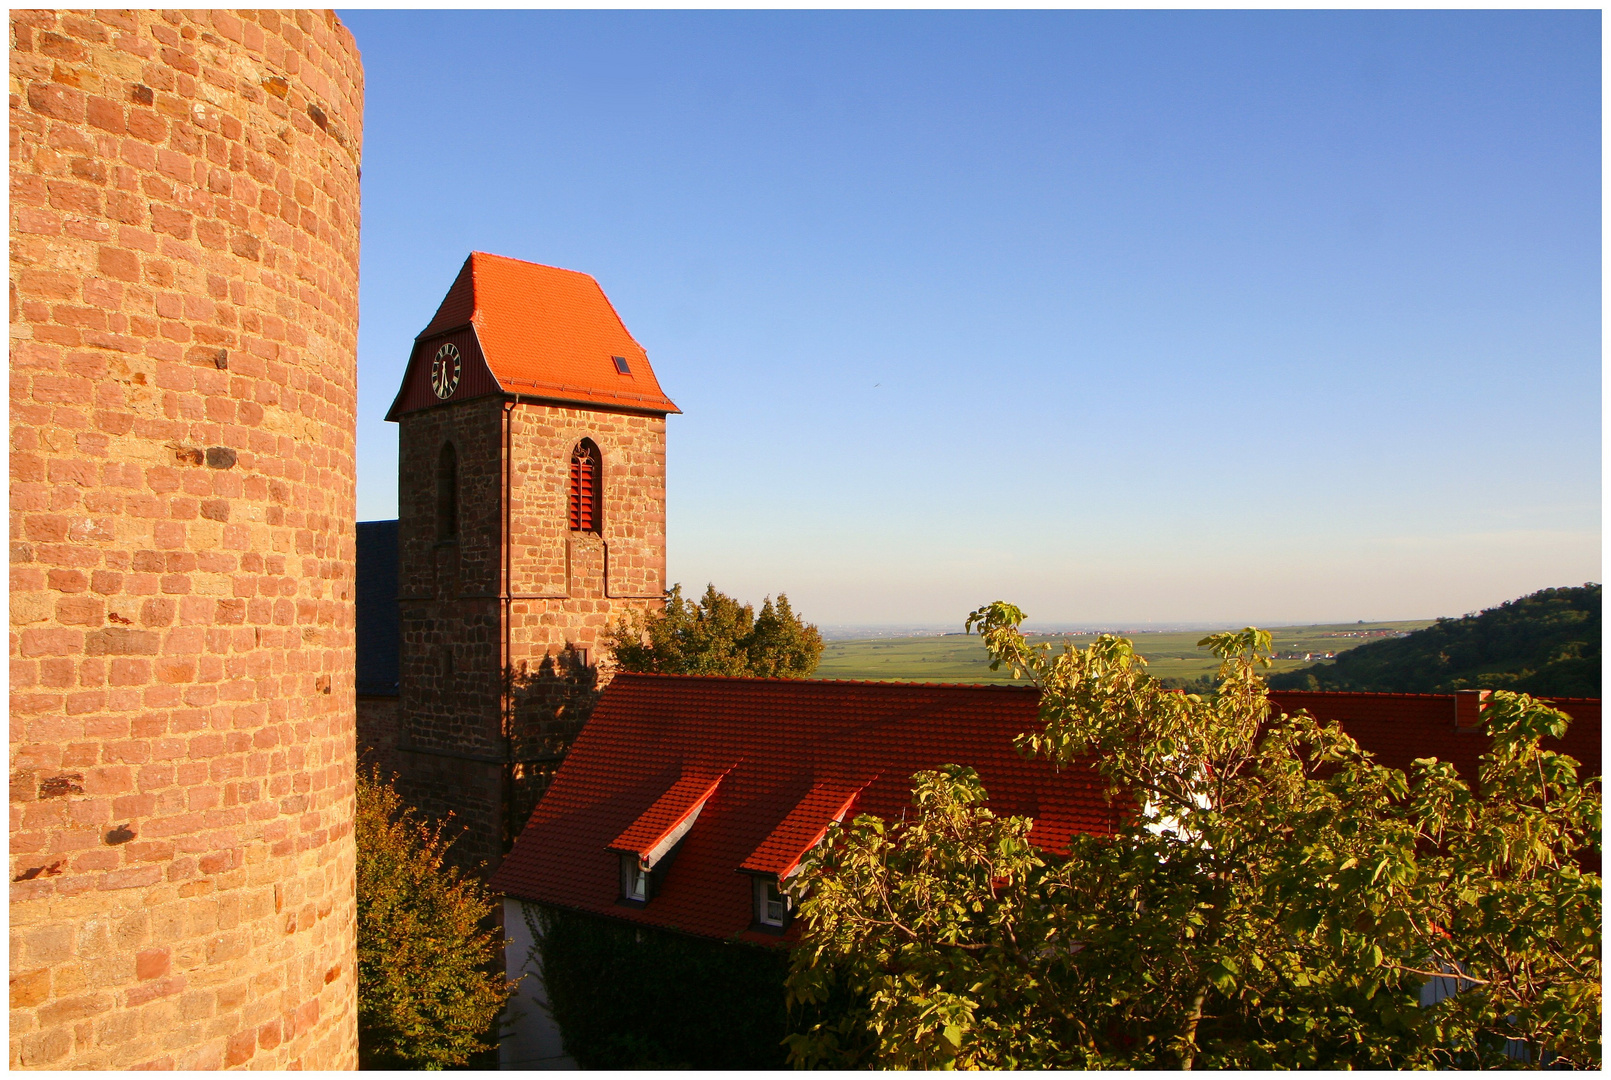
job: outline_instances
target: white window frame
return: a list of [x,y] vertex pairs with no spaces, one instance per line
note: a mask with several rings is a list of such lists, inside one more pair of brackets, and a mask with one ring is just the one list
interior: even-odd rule
[[651,896],[651,870],[644,868],[637,855],[624,854],[620,855],[620,878],[621,896],[624,901],[639,904],[646,904]]
[[[752,896],[755,921],[763,927],[782,928],[787,924],[791,904],[775,879],[755,874],[752,878]],[[781,908],[781,913],[775,918],[771,916],[773,907]],[[774,893],[778,899],[773,899]]]

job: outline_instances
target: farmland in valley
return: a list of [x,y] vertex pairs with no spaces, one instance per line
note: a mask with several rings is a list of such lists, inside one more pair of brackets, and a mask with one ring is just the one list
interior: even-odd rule
[[[828,641],[813,678],[966,683],[1012,683],[1009,672],[992,672],[978,635],[949,634]],[[1421,620],[1271,628],[1276,656],[1294,656],[1274,662],[1272,673],[1308,666],[1325,653],[1336,653],[1384,636],[1403,634],[1430,625],[1433,620]],[[1210,630],[1157,632],[1125,632],[1148,662],[1151,674],[1170,682],[1214,675],[1217,663],[1207,650],[1196,645]],[[1032,635],[1031,641],[1066,642],[1082,648],[1095,638],[1095,632],[1048,636]]]

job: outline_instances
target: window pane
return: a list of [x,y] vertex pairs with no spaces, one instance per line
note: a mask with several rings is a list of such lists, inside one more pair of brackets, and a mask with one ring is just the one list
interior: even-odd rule
[[787,917],[787,904],[774,882],[756,878],[754,887],[756,902],[756,920],[764,925],[783,926]]

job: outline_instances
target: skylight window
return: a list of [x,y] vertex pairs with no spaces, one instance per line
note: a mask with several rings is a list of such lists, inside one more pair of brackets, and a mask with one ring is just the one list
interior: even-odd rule
[[618,373],[625,375],[631,375],[630,367],[626,358],[621,356],[613,356],[612,359]]

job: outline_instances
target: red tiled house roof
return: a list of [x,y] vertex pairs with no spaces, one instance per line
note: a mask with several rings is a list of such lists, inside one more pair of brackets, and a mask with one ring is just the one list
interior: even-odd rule
[[[1073,831],[1108,831],[1114,818],[1099,777],[1081,765],[1056,771],[1047,762],[1022,758],[1012,749],[1012,737],[1036,725],[1038,694],[1031,688],[670,676],[622,673],[611,683],[508,857],[491,880],[493,890],[510,896],[708,936],[776,942],[777,938],[752,931],[751,873],[786,875],[836,817],[866,812],[892,820],[910,808],[912,773],[953,762],[976,768],[996,813],[1034,817],[1033,841],[1052,852],[1064,851]],[[701,806],[653,899],[643,907],[622,904],[617,851],[650,855],[697,805]]]
[[[832,821],[865,812],[893,820],[910,808],[910,774],[951,762],[976,768],[996,813],[1034,817],[1033,842],[1058,854],[1075,831],[1107,832],[1116,820],[1101,781],[1087,765],[1056,771],[1045,761],[1022,758],[1012,750],[1012,736],[1037,726],[1038,692],[1028,687],[741,679],[622,673],[615,678],[490,886],[505,895],[708,936],[776,942],[778,938],[753,931],[750,874],[787,876]],[[1305,709],[1324,722],[1336,721],[1385,764],[1407,771],[1417,756],[1451,761],[1473,784],[1488,738],[1472,725],[1475,696],[1280,691],[1270,697],[1285,712]],[[1552,699],[1575,719],[1565,739],[1544,742],[1579,759],[1583,778],[1600,776],[1599,699]],[[644,907],[620,903],[619,852],[655,862],[680,838],[684,841],[652,900]]]
[[[396,420],[400,414],[440,403],[428,382],[433,357],[443,342],[456,344],[463,358],[462,385],[448,400],[458,401],[493,393],[662,414],[680,411],[662,391],[644,349],[631,335],[596,280],[584,273],[473,251],[429,324],[417,337],[401,389],[385,419]],[[625,360],[627,372],[619,371],[615,357]]]
[[[1271,703],[1291,714],[1303,708],[1322,722],[1335,721],[1380,762],[1409,774],[1415,758],[1434,757],[1454,764],[1466,782],[1476,788],[1480,755],[1488,749],[1489,739],[1481,729],[1476,694],[1435,694],[1290,691],[1271,691]],[[1587,698],[1544,699],[1574,718],[1563,740],[1543,739],[1544,748],[1569,754],[1580,762],[1579,776],[1583,779],[1601,776],[1600,700]]]

